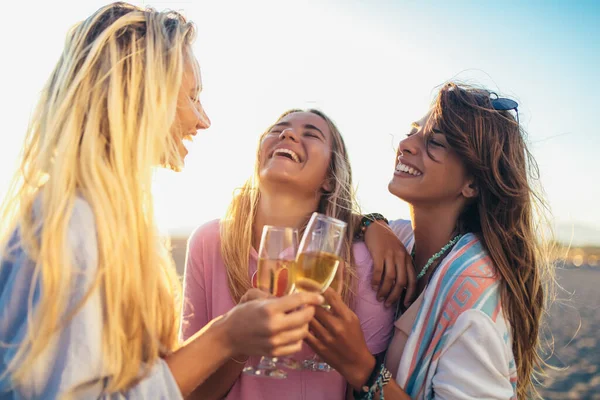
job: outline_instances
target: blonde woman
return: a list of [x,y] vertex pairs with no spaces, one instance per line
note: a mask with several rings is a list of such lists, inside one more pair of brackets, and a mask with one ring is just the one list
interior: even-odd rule
[[[331,119],[318,110],[290,110],[279,117],[260,138],[253,178],[248,181],[233,200],[224,219],[212,221],[198,228],[190,238],[186,264],[183,339],[188,338],[217,316],[226,313],[241,301],[267,295],[252,287],[252,277],[257,267],[257,252],[263,226],[271,225],[295,227],[302,231],[314,211],[348,222],[347,236],[342,249],[342,256],[345,261],[341,297],[355,312],[370,354],[375,355],[383,352],[391,337],[394,308],[385,306],[376,296],[378,291],[372,289],[373,280],[380,281],[365,243],[355,241],[354,235],[358,229],[350,163],[342,136]],[[241,374],[250,354],[243,351],[224,365],[194,393],[201,399],[248,399],[271,398],[326,400],[345,398],[346,382],[338,372],[289,371],[286,380],[263,379]],[[407,284],[399,273],[394,286],[387,275],[383,278],[384,284],[375,287],[382,290],[388,298],[401,292],[394,287]],[[386,246],[404,250],[399,240],[394,237]],[[297,358],[307,359],[315,356],[308,347]],[[396,271],[391,260],[386,269],[388,275]],[[257,363],[258,359],[250,358],[250,363]]]
[[180,14],[141,9],[124,3],[115,3],[97,11],[70,31],[62,54],[44,90],[26,138],[21,166],[0,212],[0,397],[4,399],[102,398],[107,397],[178,399],[188,394],[233,355],[245,350],[253,354],[291,354],[299,350],[315,308],[299,306],[319,304],[321,296],[289,296],[283,299],[249,302],[214,320],[182,346],[178,344],[180,286],[166,245],[160,241],[154,219],[150,186],[153,167],[163,165],[179,170],[187,153],[182,142],[211,125],[198,98],[202,87],[198,67],[191,50],[194,28]]

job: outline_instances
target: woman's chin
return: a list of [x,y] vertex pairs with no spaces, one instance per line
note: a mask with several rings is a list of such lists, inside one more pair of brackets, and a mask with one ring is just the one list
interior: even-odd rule
[[393,179],[389,182],[388,187],[388,191],[393,195],[398,198],[402,200],[407,201],[407,197],[410,197],[410,193],[406,193],[409,191],[407,187],[400,182],[397,182],[397,181]]
[[298,180],[296,175],[284,169],[270,168],[266,168],[259,172],[259,175],[261,182],[265,182],[283,184],[290,184]]
[[288,176],[271,174],[260,178],[260,183],[263,188],[268,187],[274,188],[278,191],[292,191],[299,190],[298,183],[293,179]]

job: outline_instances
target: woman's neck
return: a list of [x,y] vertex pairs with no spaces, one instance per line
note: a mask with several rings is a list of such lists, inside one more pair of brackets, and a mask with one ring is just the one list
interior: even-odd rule
[[297,228],[301,228],[307,221],[311,214],[317,210],[320,197],[318,193],[311,196],[304,196],[300,193],[289,193],[284,191],[276,192],[261,190],[261,195],[259,199],[257,210],[253,226],[253,234],[252,243],[255,249],[259,248],[263,228],[265,225],[282,226]]
[[421,271],[430,258],[444,247],[456,234],[455,229],[460,209],[453,207],[420,208],[411,206],[411,218],[415,241],[414,248],[414,262],[417,274]]

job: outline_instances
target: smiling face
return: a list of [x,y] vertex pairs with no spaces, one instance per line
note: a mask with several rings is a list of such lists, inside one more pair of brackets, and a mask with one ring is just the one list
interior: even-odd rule
[[296,190],[308,193],[313,193],[328,189],[327,177],[331,160],[332,134],[326,121],[317,114],[310,112],[292,112],[275,123],[262,138],[259,153],[259,176],[261,185],[267,184],[292,185]]
[[188,152],[183,141],[192,141],[198,130],[207,129],[211,124],[209,119],[204,110],[199,98],[202,88],[202,81],[195,62],[188,58],[185,63],[181,86],[179,91],[177,105],[176,117],[171,129],[171,133],[176,141],[178,150],[182,160],[187,156]]
[[467,172],[463,162],[449,145],[444,132],[440,131],[430,119],[431,114],[429,112],[420,120],[412,124],[412,129],[405,139],[400,142],[395,165],[394,175],[388,187],[391,193],[413,205],[438,205],[451,202],[462,201],[475,195],[476,191],[472,185],[473,181]]

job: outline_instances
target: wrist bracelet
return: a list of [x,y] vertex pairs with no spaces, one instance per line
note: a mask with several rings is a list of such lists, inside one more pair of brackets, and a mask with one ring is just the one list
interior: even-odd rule
[[234,358],[235,357],[230,357],[231,360],[239,364],[244,364],[249,360],[249,356],[247,356],[246,360],[242,361],[240,361]]
[[353,391],[354,400],[372,400],[378,391],[380,395],[380,400],[384,400],[384,396],[383,387],[388,384],[392,377],[390,371],[386,368],[384,364],[376,364],[375,368],[365,384],[362,386],[360,391]]
[[355,237],[358,241],[364,239],[364,235],[368,226],[372,223],[376,221],[384,221],[387,225],[390,222],[382,214],[376,213],[371,213],[363,216],[360,223],[359,227],[359,231]]

